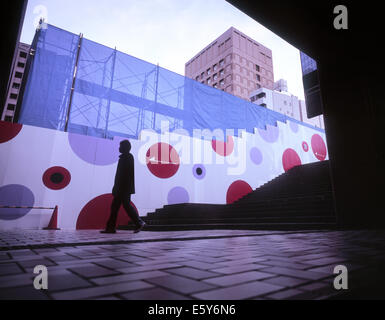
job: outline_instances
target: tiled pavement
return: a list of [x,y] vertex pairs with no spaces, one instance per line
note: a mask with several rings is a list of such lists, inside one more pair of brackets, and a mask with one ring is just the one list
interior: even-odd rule
[[[333,288],[333,268],[340,263],[348,267],[349,273],[349,289],[357,287],[367,282],[368,273],[373,278],[382,271],[385,261],[385,231],[311,231],[303,232],[265,231],[206,230],[205,231],[143,232],[134,235],[131,231],[120,231],[114,235],[102,235],[95,231],[22,231],[0,232],[0,299],[156,299],[176,300],[181,299],[323,299],[337,296],[341,293]],[[33,268],[37,265],[45,265],[48,269],[48,290],[35,290],[33,286]]]

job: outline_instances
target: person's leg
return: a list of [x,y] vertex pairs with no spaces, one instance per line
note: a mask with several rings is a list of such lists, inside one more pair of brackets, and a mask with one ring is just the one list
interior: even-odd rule
[[116,222],[119,209],[122,203],[122,198],[119,196],[114,196],[111,206],[110,216],[106,226],[106,230],[115,230],[116,226]]
[[129,195],[125,197],[124,198],[122,201],[123,206],[127,214],[131,219],[136,226],[137,227],[139,228],[142,224],[144,222],[140,218],[138,214],[134,208],[131,204],[130,195]]

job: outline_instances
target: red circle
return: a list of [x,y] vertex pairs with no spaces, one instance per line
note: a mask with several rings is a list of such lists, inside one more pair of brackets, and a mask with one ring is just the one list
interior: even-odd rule
[[234,148],[234,140],[232,136],[227,136],[227,142],[220,141],[212,139],[212,147],[214,151],[218,154],[222,156],[227,156],[231,154],[233,152]]
[[253,191],[253,190],[250,185],[246,182],[242,180],[238,180],[234,182],[229,186],[226,196],[226,204],[230,204],[243,197],[249,193]]
[[[69,184],[71,180],[71,176],[70,172],[66,169],[62,167],[56,166],[57,167],[52,167],[46,170],[42,178],[44,185],[48,188],[54,190],[59,190],[63,189]],[[59,182],[55,182],[52,178],[56,175],[57,175],[62,178]]]
[[22,125],[20,124],[2,121],[0,121],[0,143],[3,143],[8,141],[12,139],[18,135],[22,128]]
[[289,148],[284,151],[282,158],[283,167],[285,172],[296,166],[298,166],[302,164],[300,158],[295,150]]
[[148,168],[152,174],[159,178],[169,178],[173,176],[178,170],[180,162],[179,156],[175,149],[170,145],[166,143],[157,143],[149,148],[146,154],[146,163]]
[[305,152],[308,152],[309,151],[309,147],[307,143],[307,142],[304,141],[302,144],[302,147]]
[[[85,229],[101,229],[105,228],[110,214],[110,208],[113,198],[113,194],[103,194],[91,200],[84,206],[79,214],[76,225],[76,230]],[[122,206],[119,210],[117,220],[117,226],[122,225],[127,225],[131,220],[126,213]],[[137,209],[132,201],[131,204],[137,212]]]
[[313,152],[317,159],[321,161],[325,160],[327,153],[326,146],[324,141],[320,135],[316,134],[315,133],[312,137],[311,142]]

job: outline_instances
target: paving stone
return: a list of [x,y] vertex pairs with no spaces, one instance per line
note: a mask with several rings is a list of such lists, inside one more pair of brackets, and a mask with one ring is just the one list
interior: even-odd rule
[[5,275],[1,274],[0,279],[0,288],[10,288],[15,287],[32,285],[33,281],[35,275],[26,273],[19,273],[15,275]]
[[180,265],[188,266],[203,270],[207,270],[213,268],[213,264],[201,262],[195,261],[182,261],[184,262],[180,262]]
[[174,268],[182,266],[180,264],[166,263],[162,263],[164,264],[153,265],[137,266],[133,266],[125,268],[119,269],[117,270],[123,273],[133,273],[146,271],[153,270],[158,270]]
[[256,270],[260,269],[262,267],[266,267],[255,264],[247,264],[245,265],[238,265],[227,267],[212,269],[210,271],[219,273],[228,274],[236,273],[240,272]]
[[91,264],[83,266],[68,269],[84,277],[89,278],[97,277],[101,276],[114,275],[119,274],[119,272],[105,268],[95,265]]
[[154,284],[170,289],[174,291],[186,294],[202,291],[214,288],[214,286],[198,281],[174,275],[165,276],[154,278],[148,279],[147,281]]
[[103,260],[95,262],[95,264],[108,268],[113,269],[123,268],[128,267],[134,266],[134,264],[124,261],[113,259],[107,259]]
[[303,291],[296,289],[287,289],[289,290],[285,290],[277,292],[273,294],[268,295],[266,298],[280,300],[289,299],[293,299],[300,294],[303,294]]
[[239,273],[226,276],[217,277],[203,280],[203,281],[214,285],[223,286],[231,286],[237,284],[259,280],[274,277],[274,275],[272,274],[256,271],[251,271],[249,272]]
[[345,259],[347,258],[339,257],[328,257],[330,258],[325,258],[308,260],[307,263],[312,265],[319,266],[334,264],[340,264],[347,260]]
[[122,294],[121,295],[124,299],[131,300],[189,300],[191,299],[187,297],[161,288],[155,288],[151,289],[141,290],[139,291]]
[[191,295],[197,299],[212,300],[232,300],[249,299],[258,296],[267,294],[282,289],[283,287],[271,284],[266,283],[261,281],[257,281],[249,283],[243,284],[220,289],[212,290]]
[[62,255],[49,256],[49,259],[52,260],[56,263],[64,261],[71,261],[78,260],[80,259],[73,256],[65,254],[64,255],[60,254]]
[[213,277],[218,276],[218,273],[210,272],[192,268],[187,267],[184,267],[180,268],[168,269],[167,272],[168,272],[186,277],[198,280]]
[[47,300],[49,299],[44,290],[36,290],[31,283],[31,285],[27,286],[12,288],[8,288],[5,290],[0,290],[0,300]]
[[38,265],[42,265],[46,266],[46,267],[55,265],[56,264],[47,259],[42,258],[40,259],[36,259],[24,261],[18,261],[18,262],[22,267],[27,268],[33,268]]
[[267,260],[269,261],[264,261],[260,262],[260,264],[265,265],[274,266],[285,267],[289,268],[294,269],[304,270],[310,267],[312,267],[306,264],[301,264],[292,262],[288,262],[275,260]]
[[120,298],[113,296],[105,296],[103,297],[92,299],[89,300],[121,300]]
[[91,281],[99,285],[109,284],[123,282],[137,280],[145,280],[166,275],[168,275],[167,273],[160,271],[150,271],[146,272],[132,273],[121,275],[104,277],[100,278],[91,279]]
[[115,257],[117,258],[115,259],[120,260],[133,263],[140,262],[146,262],[150,259],[146,258],[144,258],[131,255],[128,254],[124,256],[120,255]]
[[298,278],[313,280],[318,280],[323,279],[328,276],[324,273],[320,273],[304,270],[296,270],[287,268],[275,267],[270,267],[262,270],[264,271],[281,275],[292,276]]
[[94,287],[83,289],[73,290],[61,292],[56,293],[52,294],[52,297],[57,300],[73,300],[91,298],[106,296],[112,294],[116,294],[128,292],[153,287],[153,286],[145,282],[141,281],[133,281],[131,282],[127,282],[118,284],[114,284],[103,286]]
[[268,279],[266,279],[266,282],[269,283],[280,285],[286,287],[293,287],[298,286],[305,283],[307,283],[310,281],[307,279],[302,279],[284,276],[277,276],[279,277],[275,277]]
[[[68,247],[43,248],[0,251],[0,291],[13,293],[18,299],[26,298],[30,295],[35,298],[56,298],[71,299],[75,297],[74,292],[82,299],[130,299],[161,296],[173,296],[177,299],[186,298],[206,299],[215,295],[235,299],[324,299],[336,294],[331,285],[334,276],[332,272],[336,264],[347,265],[349,272],[349,288],[359,288],[368,283],[368,273],[375,280],[382,276],[385,265],[385,231],[351,231],[295,232],[220,230],[169,232],[144,232],[134,236],[128,232],[122,232],[106,237],[100,235],[97,230],[62,231],[53,233],[23,230],[19,231],[0,232],[0,246],[19,245],[39,245],[71,243]],[[238,235],[251,234],[247,237],[178,241],[142,242],[119,244],[103,244],[79,246],[72,245],[79,242],[107,241],[176,239],[194,236]],[[46,292],[38,291],[31,291],[34,276],[33,271],[36,261],[49,263],[49,287],[57,282],[57,287]],[[132,284],[139,283],[149,287],[130,290]],[[195,287],[193,293],[183,293],[181,288]],[[253,283],[260,283],[266,286],[258,285],[258,290],[253,287]],[[164,280],[158,284],[152,282],[164,278],[172,281]],[[225,273],[213,273],[219,269]],[[201,288],[202,284],[210,288]],[[1,271],[11,273],[5,275]],[[24,292],[18,289],[28,289]]]
[[58,274],[60,273],[53,274],[49,272],[48,275],[48,290],[50,293],[53,292],[64,290],[79,288],[83,288],[92,286],[93,285],[89,282],[74,274],[68,273],[64,273]]
[[0,275],[4,276],[5,275],[16,274],[21,273],[23,272],[21,268],[15,263],[4,263],[0,264]]

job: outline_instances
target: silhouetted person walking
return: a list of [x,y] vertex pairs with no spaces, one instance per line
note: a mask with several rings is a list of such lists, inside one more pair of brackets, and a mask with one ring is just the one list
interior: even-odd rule
[[135,193],[134,164],[134,160],[133,155],[130,153],[131,147],[129,140],[121,141],[119,150],[121,153],[116,172],[114,186],[112,192],[114,197],[111,206],[111,213],[105,230],[101,231],[103,233],[116,233],[116,222],[119,209],[122,204],[128,216],[129,216],[136,226],[135,233],[140,231],[145,226],[145,222],[141,220],[135,209],[131,204],[131,194]]

